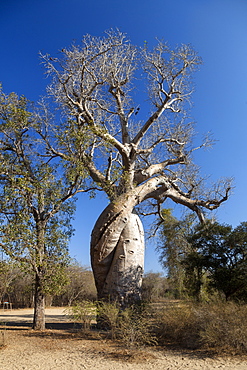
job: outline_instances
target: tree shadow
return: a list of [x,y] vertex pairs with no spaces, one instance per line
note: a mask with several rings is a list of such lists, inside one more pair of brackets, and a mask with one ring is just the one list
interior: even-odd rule
[[[68,322],[47,322],[45,326],[46,329],[55,330],[59,330],[63,331],[70,330],[74,329],[79,330],[81,329],[82,325],[78,323]],[[10,321],[12,322],[3,322],[0,326],[0,330],[25,330],[32,329],[33,322],[29,322],[12,321]]]
[[[33,323],[33,313],[23,314],[22,312],[19,319],[17,313],[9,314],[0,314],[0,330],[31,330]],[[46,322],[46,326],[45,324],[46,329],[55,330],[63,330],[80,329],[82,325],[78,323],[75,323],[71,321],[69,322],[67,317],[64,315],[59,315],[45,314]]]

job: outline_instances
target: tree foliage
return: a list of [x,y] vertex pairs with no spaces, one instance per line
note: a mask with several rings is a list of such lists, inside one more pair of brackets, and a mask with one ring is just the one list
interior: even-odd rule
[[70,306],[76,304],[77,302],[81,302],[85,300],[88,301],[88,300],[95,301],[96,299],[96,290],[94,282],[93,275],[92,271],[88,268],[83,266],[75,260],[71,260],[69,264],[66,269],[66,275],[69,281],[66,288],[62,294],[57,294],[53,299],[54,304],[58,306]]
[[164,209],[161,211],[162,221],[159,230],[159,237],[160,241],[157,248],[159,255],[159,259],[165,270],[170,283],[173,294],[177,298],[182,298],[185,290],[185,270],[182,262],[189,252],[191,247],[187,240],[187,238],[192,229],[195,222],[195,218],[193,214],[189,214],[184,217],[184,219],[180,220],[173,216],[171,209]]
[[41,140],[39,132],[44,129],[44,121],[40,121],[35,109],[24,97],[19,97],[13,93],[7,95],[1,92],[0,98],[0,226],[1,248],[7,256],[23,265],[31,266],[35,274],[36,287],[35,292],[35,311],[34,320],[38,320],[38,316],[43,318],[40,323],[34,322],[34,327],[42,329],[44,325],[44,314],[37,315],[38,308],[43,307],[45,294],[55,290],[59,290],[67,281],[63,271],[68,261],[68,241],[72,233],[72,229],[70,221],[75,208],[75,203],[71,198],[78,191],[80,184],[78,177],[72,181],[68,182],[64,166],[58,161],[46,156],[45,147]]
[[234,229],[229,225],[222,225],[216,222],[212,224],[209,223],[205,226],[198,226],[194,233],[188,239],[194,251],[185,258],[185,262],[189,271],[193,264],[205,269],[208,273],[209,285],[214,288],[223,293],[226,299],[247,300],[247,294],[246,286],[247,280],[247,270],[246,266],[247,250],[247,223],[243,222]]
[[164,220],[161,228],[160,237],[160,244],[158,249],[160,253],[160,260],[167,271],[168,278],[176,292],[180,286],[180,293],[185,292],[190,296],[197,300],[201,300],[204,293],[209,295],[215,290],[224,294],[226,299],[247,300],[246,290],[247,272],[246,266],[247,240],[247,223],[243,222],[235,228],[229,225],[221,224],[215,221],[207,220],[205,224],[200,224],[193,222],[193,216],[186,217],[181,221],[172,216],[170,210],[163,210],[163,216]]

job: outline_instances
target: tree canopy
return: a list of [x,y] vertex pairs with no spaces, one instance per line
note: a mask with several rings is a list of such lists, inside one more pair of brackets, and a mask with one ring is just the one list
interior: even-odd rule
[[[191,120],[188,112],[193,89],[191,76],[202,62],[190,45],[182,45],[173,49],[160,40],[151,51],[146,43],[141,47],[133,46],[122,32],[110,30],[105,37],[99,38],[87,35],[82,39],[81,46],[72,45],[72,47],[62,49],[60,58],[54,58],[49,55],[42,55],[49,76],[53,79],[47,90],[58,104],[66,117],[66,122],[57,126],[57,145],[46,142],[52,155],[57,155],[82,165],[86,168],[92,180],[105,191],[111,200],[117,198],[122,194],[134,189],[139,203],[148,198],[156,199],[158,203],[163,202],[167,197],[192,209],[202,218],[201,206],[208,209],[217,208],[222,201],[226,200],[230,189],[229,181],[223,182],[212,190],[210,198],[200,185],[202,179],[198,178],[198,169],[192,163],[192,154],[195,149],[192,144],[194,132],[194,124]],[[210,145],[208,138],[200,147]],[[200,201],[197,197],[200,192]]]
[[[246,285],[247,279],[247,269],[246,265],[247,251],[247,222],[243,222],[235,228],[233,228],[229,225],[222,225],[216,222],[215,223],[197,227],[194,233],[189,236],[188,240],[193,250],[194,264],[203,268],[208,272],[209,286],[214,288],[223,293],[226,299],[247,300],[247,295]],[[184,261],[187,265],[188,271],[190,267],[192,254],[187,255]]]
[[203,224],[191,222],[192,218],[190,214],[182,220],[177,219],[172,215],[170,210],[163,210],[164,221],[161,228],[160,235],[160,243],[158,249],[160,256],[160,260],[167,271],[167,275],[173,288],[173,292],[178,292],[180,297],[187,294],[197,300],[201,300],[203,295],[208,296],[214,292],[223,293],[226,300],[231,299],[246,301],[247,297],[246,285],[247,273],[246,265],[247,241],[247,223],[243,222],[235,228],[229,225],[221,224],[215,221],[208,220]]

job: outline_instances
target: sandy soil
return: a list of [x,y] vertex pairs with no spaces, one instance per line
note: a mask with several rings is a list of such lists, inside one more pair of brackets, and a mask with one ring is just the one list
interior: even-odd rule
[[247,370],[247,359],[214,357],[198,352],[180,352],[162,348],[153,348],[131,351],[126,349],[108,340],[105,340],[96,333],[92,332],[86,337],[69,322],[62,308],[50,308],[46,310],[47,331],[41,332],[36,332],[31,329],[32,316],[33,311],[28,309],[20,310],[0,310],[0,359],[1,369],[11,370],[30,369],[54,370],[58,369],[63,370],[89,369],[98,370],[123,370],[127,369],[136,370],[180,370],[184,369],[195,370],[210,370],[214,369],[235,370]]

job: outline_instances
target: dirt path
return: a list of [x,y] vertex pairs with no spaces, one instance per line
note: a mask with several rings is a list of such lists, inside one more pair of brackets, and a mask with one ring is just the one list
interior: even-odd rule
[[0,323],[6,323],[6,326],[0,325],[0,344],[5,335],[5,346],[0,349],[0,359],[1,369],[11,370],[15,369],[19,370],[22,369],[31,370],[35,369],[50,370],[75,370],[79,369],[98,370],[124,370],[128,369],[135,370],[181,370],[185,369],[194,370],[211,370],[215,369],[234,370],[247,370],[247,360],[241,359],[212,358],[195,352],[176,352],[165,349],[158,349],[154,348],[134,351],[127,350],[108,340],[106,341],[99,337],[98,333],[91,333],[89,337],[83,337],[82,333],[74,329],[72,325],[68,320],[63,309],[59,308],[46,309],[46,319],[48,329],[44,332],[36,332],[31,329],[32,315],[33,311],[26,309],[24,310],[0,311]]

